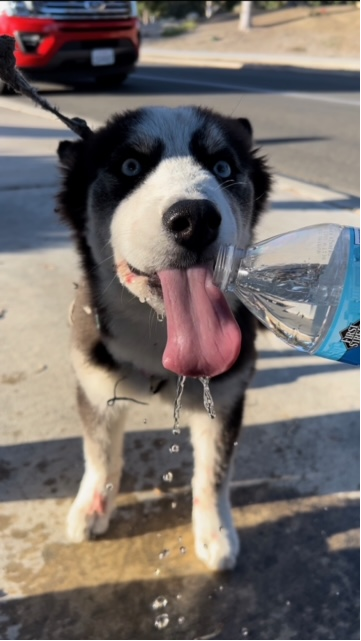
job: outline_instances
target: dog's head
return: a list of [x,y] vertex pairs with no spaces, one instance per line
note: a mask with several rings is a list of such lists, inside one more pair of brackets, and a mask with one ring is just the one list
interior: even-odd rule
[[[212,307],[218,307],[216,315],[226,317],[225,310],[216,301],[217,295],[212,290],[210,270],[221,244],[234,244],[245,247],[250,243],[254,226],[265,204],[270,186],[270,178],[263,159],[257,157],[252,149],[252,131],[248,120],[225,118],[204,109],[192,107],[171,108],[152,107],[117,115],[86,141],[64,142],[59,145],[59,158],[65,174],[65,186],[60,196],[62,213],[74,228],[86,266],[94,271],[108,272],[112,279],[114,267],[121,284],[141,300],[146,302],[159,314],[166,313],[168,319],[183,316],[184,305],[189,297],[193,313],[179,322],[189,326],[202,311],[210,317]],[[184,340],[177,336],[178,343]]]

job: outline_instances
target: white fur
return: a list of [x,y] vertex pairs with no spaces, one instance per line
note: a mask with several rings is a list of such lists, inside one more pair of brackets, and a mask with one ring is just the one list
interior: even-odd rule
[[[70,509],[67,521],[67,530],[68,538],[74,542],[80,542],[89,539],[92,534],[103,534],[108,528],[110,519],[119,486],[122,468],[123,429],[124,413],[118,410],[115,418],[109,410],[106,422],[106,429],[103,435],[103,442],[95,443],[85,436],[84,440],[85,472],[77,496]],[[94,508],[94,501],[97,495],[103,497],[105,507],[104,514],[99,514]]]
[[233,526],[228,490],[229,474],[224,480],[220,490],[216,489],[216,474],[219,462],[221,444],[221,432],[222,426],[217,418],[212,419],[204,413],[192,413],[189,418],[194,456],[194,471],[192,483],[193,499],[193,506],[192,519],[196,554],[211,570],[225,570],[234,568],[240,547],[238,535]]
[[[169,207],[183,199],[206,199],[211,201],[222,217],[218,237],[201,260],[213,260],[220,245],[234,243],[246,246],[250,239],[250,219],[253,203],[253,187],[246,173],[236,178],[246,186],[243,204],[237,203],[226,186],[221,186],[215,176],[190,155],[189,147],[193,134],[201,127],[205,127],[208,150],[213,153],[225,146],[223,133],[213,121],[209,122],[195,109],[184,107],[173,110],[158,107],[145,109],[142,120],[136,125],[129,142],[138,151],[152,150],[159,139],[164,147],[161,161],[130,194],[117,205],[113,213],[110,229],[105,225],[100,229],[98,216],[91,216],[94,205],[91,189],[88,199],[87,239],[99,264],[103,266],[98,275],[100,291],[109,314],[110,335],[127,337],[124,341],[103,337],[106,347],[116,360],[133,364],[116,374],[93,365],[76,346],[72,350],[72,361],[80,386],[94,409],[96,432],[88,428],[84,442],[85,472],[79,491],[68,515],[68,534],[72,541],[80,541],[107,530],[120,478],[122,463],[123,426],[127,402],[118,402],[111,408],[106,402],[115,395],[130,397],[149,394],[150,376],[164,377],[161,357],[165,342],[166,326],[157,324],[154,311],[164,312],[163,300],[149,288],[147,276],[133,274],[128,265],[148,274],[170,267],[177,245],[163,227],[163,216]],[[212,570],[233,569],[239,550],[239,539],[233,525],[228,490],[230,469],[223,478],[221,487],[217,487],[217,472],[220,462],[222,422],[217,418],[212,420],[203,412],[196,411],[188,415],[194,451],[193,504],[193,526],[197,556]],[[242,378],[218,384],[219,407],[234,403],[241,393],[251,372],[247,367]],[[119,314],[114,279],[118,277],[130,292],[125,291],[126,303]],[[93,509],[100,497],[104,498],[104,514]],[[113,263],[116,267],[116,277],[109,269]],[[149,316],[143,314],[148,302]]]
[[147,273],[161,270],[168,266],[175,248],[175,241],[167,234],[162,222],[163,215],[170,206],[182,199],[208,199],[214,204],[222,216],[217,243],[222,244],[229,244],[239,236],[236,221],[230,200],[226,198],[215,177],[205,170],[192,157],[169,157],[160,162],[158,166],[130,196],[121,202],[115,212],[111,227],[111,242],[116,261],[124,258],[133,266]]

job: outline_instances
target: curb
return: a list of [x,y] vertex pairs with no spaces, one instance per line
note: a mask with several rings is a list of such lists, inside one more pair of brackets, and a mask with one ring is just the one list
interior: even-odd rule
[[215,66],[219,68],[231,68],[235,69],[240,68],[244,65],[274,66],[304,68],[319,70],[326,70],[356,72],[360,72],[360,60],[356,58],[334,58],[318,57],[269,54],[255,54],[241,53],[233,54],[198,51],[179,51],[171,49],[159,49],[148,47],[142,47],[140,54],[140,61],[144,63],[158,62],[186,66]]
[[[354,195],[333,191],[324,187],[309,183],[280,174],[274,173],[274,180],[275,186],[283,191],[296,192],[299,198],[301,199],[306,197],[322,204],[327,207],[327,202],[330,202],[329,208],[346,209],[354,212],[358,210],[360,206],[360,200]],[[58,119],[52,114],[43,110],[39,107],[34,106],[21,102],[16,98],[6,97],[8,98],[0,97],[0,108],[6,109],[31,116],[40,117],[49,121],[55,124],[59,124]],[[102,126],[103,122],[87,119],[88,124],[91,128],[96,129]],[[76,138],[76,135],[64,126],[64,137]]]
[[325,207],[329,207],[333,209],[346,209],[354,213],[357,213],[360,207],[360,199],[356,196],[340,192],[336,192],[321,186],[309,183],[280,174],[275,174],[275,184],[280,190],[294,192],[300,197],[305,197],[305,196],[321,204]]

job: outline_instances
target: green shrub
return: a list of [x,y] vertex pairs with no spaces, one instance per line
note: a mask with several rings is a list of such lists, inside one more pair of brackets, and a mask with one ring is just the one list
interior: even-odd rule
[[185,34],[195,30],[197,26],[197,23],[189,20],[178,25],[170,26],[164,28],[162,32],[162,37],[172,37]]

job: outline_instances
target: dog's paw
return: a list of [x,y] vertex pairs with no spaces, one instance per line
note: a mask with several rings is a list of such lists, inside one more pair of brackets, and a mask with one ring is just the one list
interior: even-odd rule
[[226,524],[223,519],[223,525],[217,514],[206,513],[203,511],[193,510],[193,525],[195,544],[195,551],[199,559],[204,562],[210,570],[217,571],[231,570],[235,567],[240,548],[240,543],[238,535],[233,525],[231,517],[228,519]]
[[90,501],[84,501],[82,496],[78,496],[72,505],[67,518],[67,534],[68,538],[71,542],[78,543],[90,539],[92,535],[99,535],[105,533],[108,529],[112,508],[112,503],[109,497],[95,491]]

